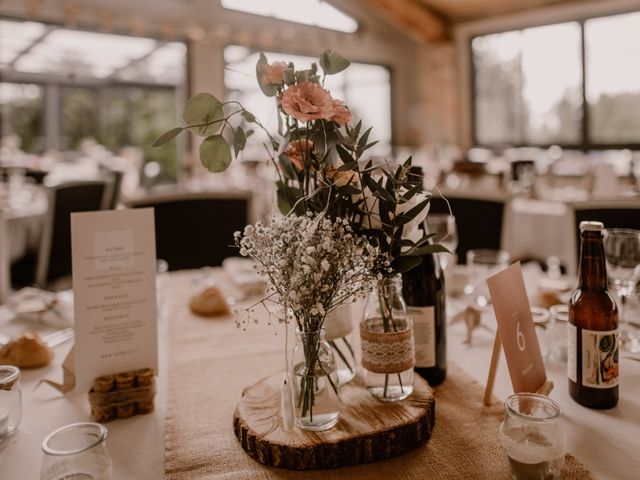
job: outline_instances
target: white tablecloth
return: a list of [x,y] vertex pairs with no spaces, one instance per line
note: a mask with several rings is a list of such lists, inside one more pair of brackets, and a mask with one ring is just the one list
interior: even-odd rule
[[[640,469],[640,363],[623,357],[621,363],[620,403],[616,408],[606,411],[589,410],[580,406],[570,399],[567,389],[566,364],[553,359],[547,364],[548,375],[556,386],[550,396],[561,404],[566,429],[568,450],[591,469],[599,479],[637,479]],[[89,407],[86,392],[75,392],[64,397],[45,385],[34,390],[39,378],[60,378],[60,365],[69,346],[57,348],[54,364],[44,369],[24,372],[22,384],[24,396],[23,420],[19,431],[7,444],[0,447],[0,470],[2,480],[37,480],[42,457],[40,446],[43,438],[55,428],[69,423],[89,420]],[[167,334],[166,321],[160,320],[160,369],[156,402],[156,411],[152,414],[108,423],[109,435],[108,444],[113,460],[113,480],[157,480],[163,478],[164,464],[163,444],[165,409],[167,359],[166,344]],[[484,385],[494,336],[481,330],[475,331],[473,347],[463,345],[466,334],[464,324],[459,323],[448,327],[448,358],[464,368]],[[170,274],[165,297],[169,313],[178,302],[184,304],[184,299],[172,298],[171,293],[177,282],[191,282],[197,273]],[[494,393],[502,399],[512,392],[506,366],[502,360],[498,370]],[[0,332],[15,334],[21,327],[12,323],[3,325],[0,320]]]

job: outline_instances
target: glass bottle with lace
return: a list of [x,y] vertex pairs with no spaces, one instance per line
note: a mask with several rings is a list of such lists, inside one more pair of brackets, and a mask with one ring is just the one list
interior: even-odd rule
[[407,398],[413,392],[414,376],[414,345],[412,321],[407,312],[406,304],[402,296],[402,279],[401,274],[389,277],[385,277],[378,282],[376,289],[367,296],[364,312],[360,327],[362,350],[362,364],[365,374],[365,380],[368,391],[380,401],[393,402]]

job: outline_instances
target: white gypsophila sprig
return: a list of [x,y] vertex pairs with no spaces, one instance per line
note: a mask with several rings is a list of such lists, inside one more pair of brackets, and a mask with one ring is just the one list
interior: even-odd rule
[[377,273],[387,261],[376,247],[372,246],[365,238],[354,234],[348,222],[342,219],[332,220],[321,215],[314,216],[309,214],[305,216],[272,217],[268,225],[258,223],[246,226],[243,234],[236,232],[235,239],[241,255],[253,258],[257,263],[257,273],[266,279],[268,286],[266,300],[278,303],[294,319],[301,330],[313,331],[320,329],[327,314],[339,306],[352,301],[359,295],[371,290],[377,279]]

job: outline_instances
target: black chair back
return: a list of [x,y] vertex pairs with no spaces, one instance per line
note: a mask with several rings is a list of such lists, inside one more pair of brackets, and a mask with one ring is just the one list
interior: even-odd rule
[[193,193],[143,199],[131,202],[127,205],[136,208],[153,207],[155,212],[156,248],[158,258],[167,261],[170,270],[193,269],[208,266],[219,266],[225,258],[238,255],[238,249],[233,247],[234,241],[233,235],[235,231],[242,230],[248,222],[249,210],[249,197],[223,197],[219,195],[207,193],[203,194]]
[[[458,246],[456,252],[459,264],[466,264],[466,255],[468,250],[481,248],[488,249],[497,249],[501,248],[501,243],[505,205],[505,201],[494,199],[482,199],[454,197],[446,196],[451,208],[451,213],[455,216],[458,233]],[[435,195],[431,200],[430,212],[437,213],[449,213],[449,209],[444,199]]]
[[104,180],[95,180],[92,181],[71,182],[49,187],[48,195],[49,201],[49,208],[45,222],[36,275],[36,283],[43,288],[56,280],[70,275],[72,271],[71,262],[71,239],[70,216],[72,212],[92,211],[105,209],[108,203],[111,190],[111,182]]

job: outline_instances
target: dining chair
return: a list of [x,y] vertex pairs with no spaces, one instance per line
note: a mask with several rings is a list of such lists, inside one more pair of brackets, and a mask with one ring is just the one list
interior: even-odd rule
[[53,284],[67,278],[72,274],[71,259],[71,240],[70,213],[77,212],[103,210],[108,208],[113,194],[113,181],[106,179],[68,182],[48,187],[47,193],[49,205],[43,227],[43,232],[36,269],[36,285],[42,288],[55,286]]
[[579,260],[580,248],[580,235],[579,226],[582,221],[599,221],[603,223],[606,228],[625,228],[640,229],[640,199],[636,198],[631,198],[627,199],[593,200],[578,202],[573,202],[568,204],[570,221],[568,227],[566,235],[570,238],[575,239],[571,242],[573,253],[570,258],[572,263],[569,266],[569,273],[577,274],[577,268]]
[[458,232],[458,245],[456,251],[459,264],[466,264],[466,255],[468,250],[481,248],[488,249],[500,249],[502,245],[503,233],[505,229],[508,197],[502,195],[482,192],[445,191],[433,195],[430,202],[430,212],[437,213],[449,213],[449,207],[456,220],[456,225]]
[[251,195],[247,193],[196,192],[192,193],[177,192],[173,193],[158,194],[148,197],[127,201],[126,205],[131,208],[154,207],[157,258],[167,261],[170,271],[221,265],[225,258],[238,255],[238,250],[234,246],[233,232],[242,230],[249,221]]

